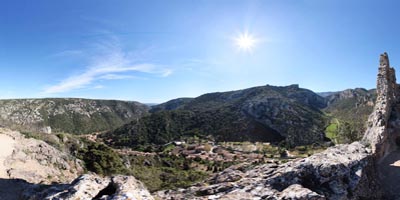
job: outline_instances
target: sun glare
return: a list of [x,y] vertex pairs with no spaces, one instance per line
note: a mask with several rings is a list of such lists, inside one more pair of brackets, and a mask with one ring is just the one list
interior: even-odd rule
[[251,51],[255,45],[256,43],[256,39],[251,35],[247,32],[243,32],[245,33],[242,33],[238,36],[234,38],[236,46],[241,50],[247,51]]

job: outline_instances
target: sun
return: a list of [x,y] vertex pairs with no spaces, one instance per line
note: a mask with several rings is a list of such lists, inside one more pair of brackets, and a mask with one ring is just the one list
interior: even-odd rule
[[245,32],[240,34],[236,37],[234,38],[235,44],[240,50],[247,51],[251,51],[254,47],[257,41],[254,37],[255,36],[250,35],[247,31]]

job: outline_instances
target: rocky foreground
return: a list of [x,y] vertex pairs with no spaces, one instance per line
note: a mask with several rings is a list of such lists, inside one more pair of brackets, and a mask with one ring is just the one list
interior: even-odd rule
[[31,138],[25,138],[21,133],[7,129],[0,128],[0,200],[17,200],[21,199],[32,200],[55,199],[68,199],[72,200],[97,198],[118,200],[121,199],[135,199],[152,200],[153,198],[143,184],[131,176],[125,176],[103,177],[93,174],[87,174],[78,176],[84,172],[81,161],[74,158],[62,152],[42,141]]
[[0,178],[7,179],[22,179],[32,183],[36,183],[49,184],[55,182],[68,182],[73,180],[78,175],[83,173],[83,169],[81,161],[57,149],[42,141],[31,138],[25,138],[21,133],[2,128],[0,128]]
[[245,172],[245,168],[235,166],[227,169],[212,178],[202,185],[176,191],[161,191],[155,195],[161,199],[233,199],[336,199],[341,199],[347,196],[367,197],[371,194],[363,184],[368,183],[368,187],[373,187],[374,182],[366,174],[364,170],[367,166],[371,164],[370,149],[357,142],[349,145],[341,145],[327,149],[326,151],[319,153],[307,158],[279,165],[274,163],[257,166]]
[[129,176],[102,177],[92,174],[87,174],[79,177],[70,184],[65,184],[55,185],[43,191],[42,192],[40,187],[32,187],[25,191],[22,197],[23,199],[36,200],[50,199],[74,200],[87,199],[118,200],[152,200],[154,199],[144,185],[133,177]]

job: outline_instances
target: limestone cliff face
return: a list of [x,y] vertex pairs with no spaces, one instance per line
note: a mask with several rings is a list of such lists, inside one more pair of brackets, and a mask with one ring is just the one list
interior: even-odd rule
[[130,121],[138,118],[147,113],[148,107],[137,102],[130,102],[111,100],[70,99],[64,98],[58,99],[26,99],[4,100],[0,100],[0,125],[19,130],[51,133],[52,132],[66,132],[76,134],[92,133],[98,131],[110,130]]
[[375,89],[367,90],[363,88],[357,88],[353,89],[347,89],[343,91],[337,92],[334,93],[326,96],[325,98],[327,102],[328,108],[335,104],[337,104],[347,100],[353,100],[350,102],[354,107],[365,106],[373,106],[376,98],[375,93],[376,95],[376,91]]
[[22,179],[30,183],[45,183],[49,184],[53,182],[68,182],[72,180],[83,172],[82,162],[65,153],[58,150],[42,141],[31,138],[26,138],[18,132],[2,128],[0,128],[0,179]]
[[390,67],[387,53],[385,53],[380,56],[380,63],[379,70],[377,78],[377,97],[374,109],[368,120],[368,128],[362,141],[371,147],[373,152],[378,159],[382,158],[390,152],[392,147],[390,139],[391,134],[390,119],[391,115],[395,113],[394,109],[399,100],[399,87],[396,82],[395,71],[394,69]]

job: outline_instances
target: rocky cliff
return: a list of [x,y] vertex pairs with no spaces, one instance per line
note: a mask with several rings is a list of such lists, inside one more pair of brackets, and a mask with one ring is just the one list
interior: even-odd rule
[[359,106],[365,106],[365,105],[369,106],[373,106],[376,98],[376,91],[375,89],[367,90],[363,88],[356,88],[354,89],[347,89],[339,92],[335,92],[331,94],[326,95],[325,98],[327,102],[328,107],[330,106],[329,105],[337,103],[343,104],[346,102],[342,102],[346,100],[350,100],[352,101],[347,103],[352,105]]
[[137,102],[130,102],[111,100],[70,99],[26,99],[4,100],[0,100],[0,125],[19,130],[51,133],[52,132],[66,132],[76,134],[91,133],[99,131],[110,130],[130,121],[138,118],[147,113],[148,107]]
[[327,102],[327,107],[322,110],[327,113],[330,118],[330,124],[326,130],[326,133],[329,138],[336,143],[350,143],[356,141],[358,141],[362,138],[367,127],[366,122],[369,116],[373,110],[376,97],[376,89],[367,90],[362,88],[356,88],[354,89],[349,89],[331,94],[327,95],[325,98]]
[[397,85],[396,80],[395,72],[394,68],[390,67],[388,56],[385,52],[380,58],[380,63],[378,75],[377,80],[377,97],[376,104],[372,113],[369,117],[368,122],[368,129],[365,134],[363,140],[366,143],[370,145],[377,159],[381,159],[382,158],[389,153],[394,150],[395,146],[393,142],[397,136],[394,131],[397,127],[397,120],[393,117],[399,114],[397,109],[400,97],[399,94],[399,85]]
[[46,184],[70,182],[84,171],[82,162],[65,153],[58,150],[42,141],[30,138],[26,138],[18,132],[9,130],[9,129],[0,128],[0,200],[14,200],[25,199],[21,195],[25,190],[29,190],[32,188],[41,188],[43,189]]
[[26,138],[18,132],[2,128],[0,128],[0,178],[7,179],[23,179],[31,183],[39,183],[66,182],[73,180],[75,177],[83,172],[82,162],[67,154],[58,150],[42,141],[31,138]]

